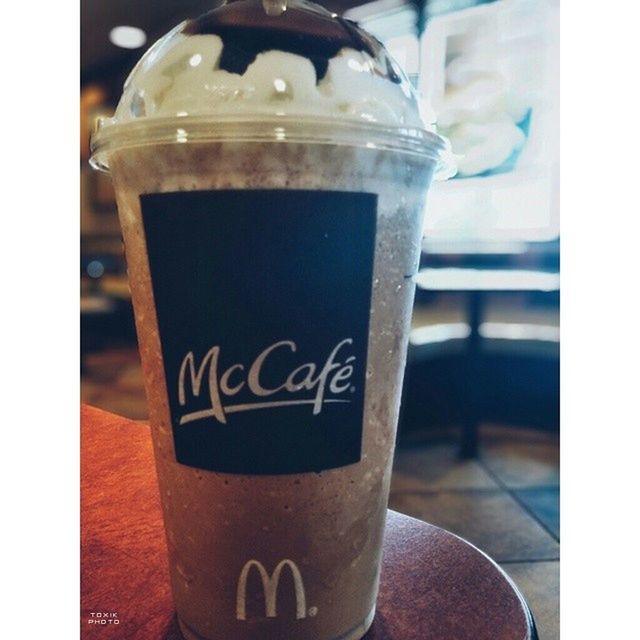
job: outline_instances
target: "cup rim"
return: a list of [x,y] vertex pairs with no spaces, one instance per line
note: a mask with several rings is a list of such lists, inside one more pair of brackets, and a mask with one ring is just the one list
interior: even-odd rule
[[113,152],[134,147],[164,144],[189,144],[219,142],[266,142],[322,144],[385,150],[416,155],[432,161],[436,166],[435,173],[437,179],[445,179],[455,173],[455,165],[448,140],[433,131],[412,127],[397,127],[373,123],[341,120],[334,118],[310,118],[272,115],[242,116],[235,114],[219,114],[214,118],[209,115],[193,115],[181,117],[156,117],[118,124],[113,118],[98,118],[91,139],[91,156],[89,162],[94,169],[109,173],[109,157]]

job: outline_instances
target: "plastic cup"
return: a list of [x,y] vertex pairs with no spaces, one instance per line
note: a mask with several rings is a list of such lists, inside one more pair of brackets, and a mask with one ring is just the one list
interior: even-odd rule
[[[111,172],[125,244],[166,532],[173,597],[184,637],[209,640],[354,640],[366,634],[374,616],[392,461],[427,189],[442,160],[445,142],[417,120],[416,102],[405,78],[377,42],[354,26],[308,3],[290,4],[283,13],[250,1],[233,3],[177,27],[145,55],[130,77],[114,118],[100,125],[93,139],[93,165]],[[315,84],[304,84],[312,68]]]

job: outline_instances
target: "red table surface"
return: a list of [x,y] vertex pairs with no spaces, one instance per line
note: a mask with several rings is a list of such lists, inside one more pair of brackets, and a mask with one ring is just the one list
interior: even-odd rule
[[[88,640],[180,640],[169,584],[166,548],[149,429],[146,424],[129,420],[89,406],[81,408],[81,638]],[[527,606],[514,585],[496,564],[479,550],[454,534],[389,510],[387,519],[382,573],[376,618],[365,640],[532,640],[536,637]],[[98,614],[116,613],[118,623],[94,624]]]

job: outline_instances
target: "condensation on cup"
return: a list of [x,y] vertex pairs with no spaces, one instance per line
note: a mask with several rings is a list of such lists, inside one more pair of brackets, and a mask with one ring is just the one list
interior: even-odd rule
[[125,244],[165,525],[173,596],[182,633],[190,640],[355,640],[364,636],[374,617],[394,443],[426,194],[434,173],[445,171],[446,142],[420,119],[418,103],[408,81],[377,40],[350,22],[307,2],[241,0],[180,24],[148,50],[130,74],[113,118],[100,121],[92,140],[92,165],[112,175]]

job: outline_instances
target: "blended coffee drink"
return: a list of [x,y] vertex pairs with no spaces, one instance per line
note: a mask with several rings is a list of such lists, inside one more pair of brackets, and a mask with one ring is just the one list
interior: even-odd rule
[[364,636],[374,616],[395,435],[426,194],[444,147],[443,140],[423,126],[409,83],[378,42],[355,25],[304,1],[275,6],[247,0],[227,5],[177,27],[148,51],[130,75],[114,118],[101,124],[93,139],[94,166],[111,171],[125,242],[166,529],[173,597],[185,638],[213,640],[355,640]]

